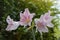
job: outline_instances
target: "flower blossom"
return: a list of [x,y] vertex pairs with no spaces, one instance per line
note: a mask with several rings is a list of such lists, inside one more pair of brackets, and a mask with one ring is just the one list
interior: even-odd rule
[[26,26],[29,25],[30,26],[32,21],[32,17],[33,18],[35,14],[33,12],[31,15],[29,11],[27,7],[23,13],[21,11],[20,14],[20,25]]
[[19,24],[19,22],[13,21],[14,20],[9,17],[11,16],[8,16],[6,20],[8,24],[7,28],[6,29],[7,31],[16,30],[18,28]]
[[47,25],[48,27],[52,27],[55,26],[51,23],[52,19],[52,16],[50,16],[50,10],[49,12],[44,14],[45,15],[40,15],[42,16],[38,19],[35,19],[35,24],[37,25],[35,25],[37,30],[41,33],[42,32],[48,32],[48,30]]

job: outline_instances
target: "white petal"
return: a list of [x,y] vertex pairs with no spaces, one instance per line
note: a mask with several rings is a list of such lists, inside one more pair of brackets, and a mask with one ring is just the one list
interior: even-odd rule
[[20,11],[20,17],[24,16],[23,15],[22,11],[21,13]]
[[19,24],[19,22],[15,22],[13,28],[13,30],[16,30],[18,28]]
[[42,14],[40,17],[40,21],[44,21],[44,18],[43,20],[44,16]]
[[43,32],[48,32],[48,28],[46,27],[42,27],[38,28],[38,30],[40,33]]
[[13,23],[13,19],[9,18],[11,17],[9,15],[6,20],[8,24],[9,24]]
[[47,26],[49,27],[53,27],[55,26],[51,23],[48,23]]
[[33,18],[35,15],[35,13],[33,13],[29,15],[31,16],[29,17]]
[[37,19],[34,19],[35,24],[40,20],[36,18]]
[[11,26],[9,24],[6,29],[6,31],[10,31]]
[[8,25],[6,29],[8,31],[16,30],[18,28],[19,24],[19,22],[14,22],[13,25]]
[[48,28],[46,27],[41,31],[46,32],[48,32]]
[[23,26],[25,24],[22,22],[18,23]]

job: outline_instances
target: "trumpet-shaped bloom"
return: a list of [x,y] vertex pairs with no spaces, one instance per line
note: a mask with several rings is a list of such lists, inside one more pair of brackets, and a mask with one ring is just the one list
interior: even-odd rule
[[38,19],[35,19],[36,28],[40,33],[43,32],[48,32],[48,28],[45,26],[51,27],[55,26],[51,23],[52,19],[52,16],[50,16],[50,12],[49,12],[43,15],[40,15],[42,16]]
[[19,24],[19,22],[12,21],[14,20],[9,17],[11,16],[8,16],[6,20],[8,24],[7,28],[6,29],[7,31],[16,30],[18,28]]
[[43,15],[39,18],[41,19],[35,19],[35,24],[37,25],[35,25],[37,30],[41,33],[42,32],[48,32],[48,27],[47,29],[46,24],[43,19]]
[[20,25],[24,25],[25,26],[29,25],[30,26],[32,21],[32,17],[33,18],[35,14],[33,12],[31,15],[28,9],[27,7],[23,13],[21,11],[20,14]]

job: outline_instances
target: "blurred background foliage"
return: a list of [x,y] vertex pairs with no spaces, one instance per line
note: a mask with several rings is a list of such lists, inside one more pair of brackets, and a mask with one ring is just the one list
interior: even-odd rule
[[[49,11],[48,10],[51,10],[51,15],[55,17],[56,14],[60,13],[56,8],[51,8],[51,6],[53,6],[53,3],[54,1],[50,1],[50,0],[4,0],[4,8],[3,8],[4,12],[0,14],[1,16],[0,16],[0,26],[1,28],[0,28],[1,30],[0,30],[0,40],[33,40],[32,31],[30,30],[28,32],[25,31],[27,29],[23,28],[23,26],[19,26],[19,28],[17,30],[11,31],[9,32],[4,29],[7,27],[7,22],[6,22],[6,18],[9,14],[11,18],[14,19],[14,21],[19,21],[19,19],[20,17],[19,17],[19,14],[21,11],[24,11],[25,8],[29,8],[29,9],[31,13],[35,13],[37,15],[34,18],[39,18],[40,16],[41,15]],[[52,22],[55,25],[54,28],[49,28],[49,32],[48,33],[43,33],[43,40],[58,40],[60,38],[60,29],[57,29],[59,24],[60,25],[60,23],[58,23],[58,20],[60,20],[58,17],[54,18],[54,20]],[[40,40],[41,38],[40,38],[40,33],[39,32],[36,33],[35,31],[35,28],[34,28],[35,38],[36,38],[36,40]],[[57,21],[56,20],[57,20]],[[57,23],[58,23],[58,24]]]
[[60,16],[59,18],[60,14],[56,14],[56,16],[54,18],[54,25],[55,23],[54,32],[55,32],[54,35],[57,39],[58,40],[60,40]]

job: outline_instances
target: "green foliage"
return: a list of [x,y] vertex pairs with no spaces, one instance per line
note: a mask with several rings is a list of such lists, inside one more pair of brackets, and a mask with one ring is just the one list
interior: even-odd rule
[[[19,21],[19,17],[20,19],[19,14],[22,10],[23,12],[25,8],[29,8],[29,9],[31,13],[35,13],[36,14],[35,18],[39,18],[40,16],[41,15],[48,11],[48,10],[52,10],[51,7],[53,4],[54,3],[48,0],[47,1],[47,2],[43,0],[44,1],[40,0],[4,0],[4,10],[3,8],[4,12],[3,14],[2,12],[2,16],[0,20],[1,20],[0,23],[1,30],[0,31],[0,40],[33,40],[32,31],[32,30],[27,31],[29,32],[24,31],[27,29],[23,28],[23,26],[19,26],[19,28],[17,30],[9,32],[8,32],[4,29],[7,27],[6,18],[9,14],[11,17],[12,19],[13,17],[14,21]],[[46,40],[56,40],[55,36],[54,38],[54,33],[53,28],[49,28],[49,32],[47,33],[43,33],[43,39]],[[36,39],[36,40],[40,40],[41,38],[40,37],[40,33],[38,32],[39,33],[35,33],[35,29],[34,27],[34,31]]]
[[57,39],[58,40],[60,37],[60,18],[57,14],[54,19],[55,19],[54,22],[55,26],[54,29],[54,33],[55,31],[54,35]]

